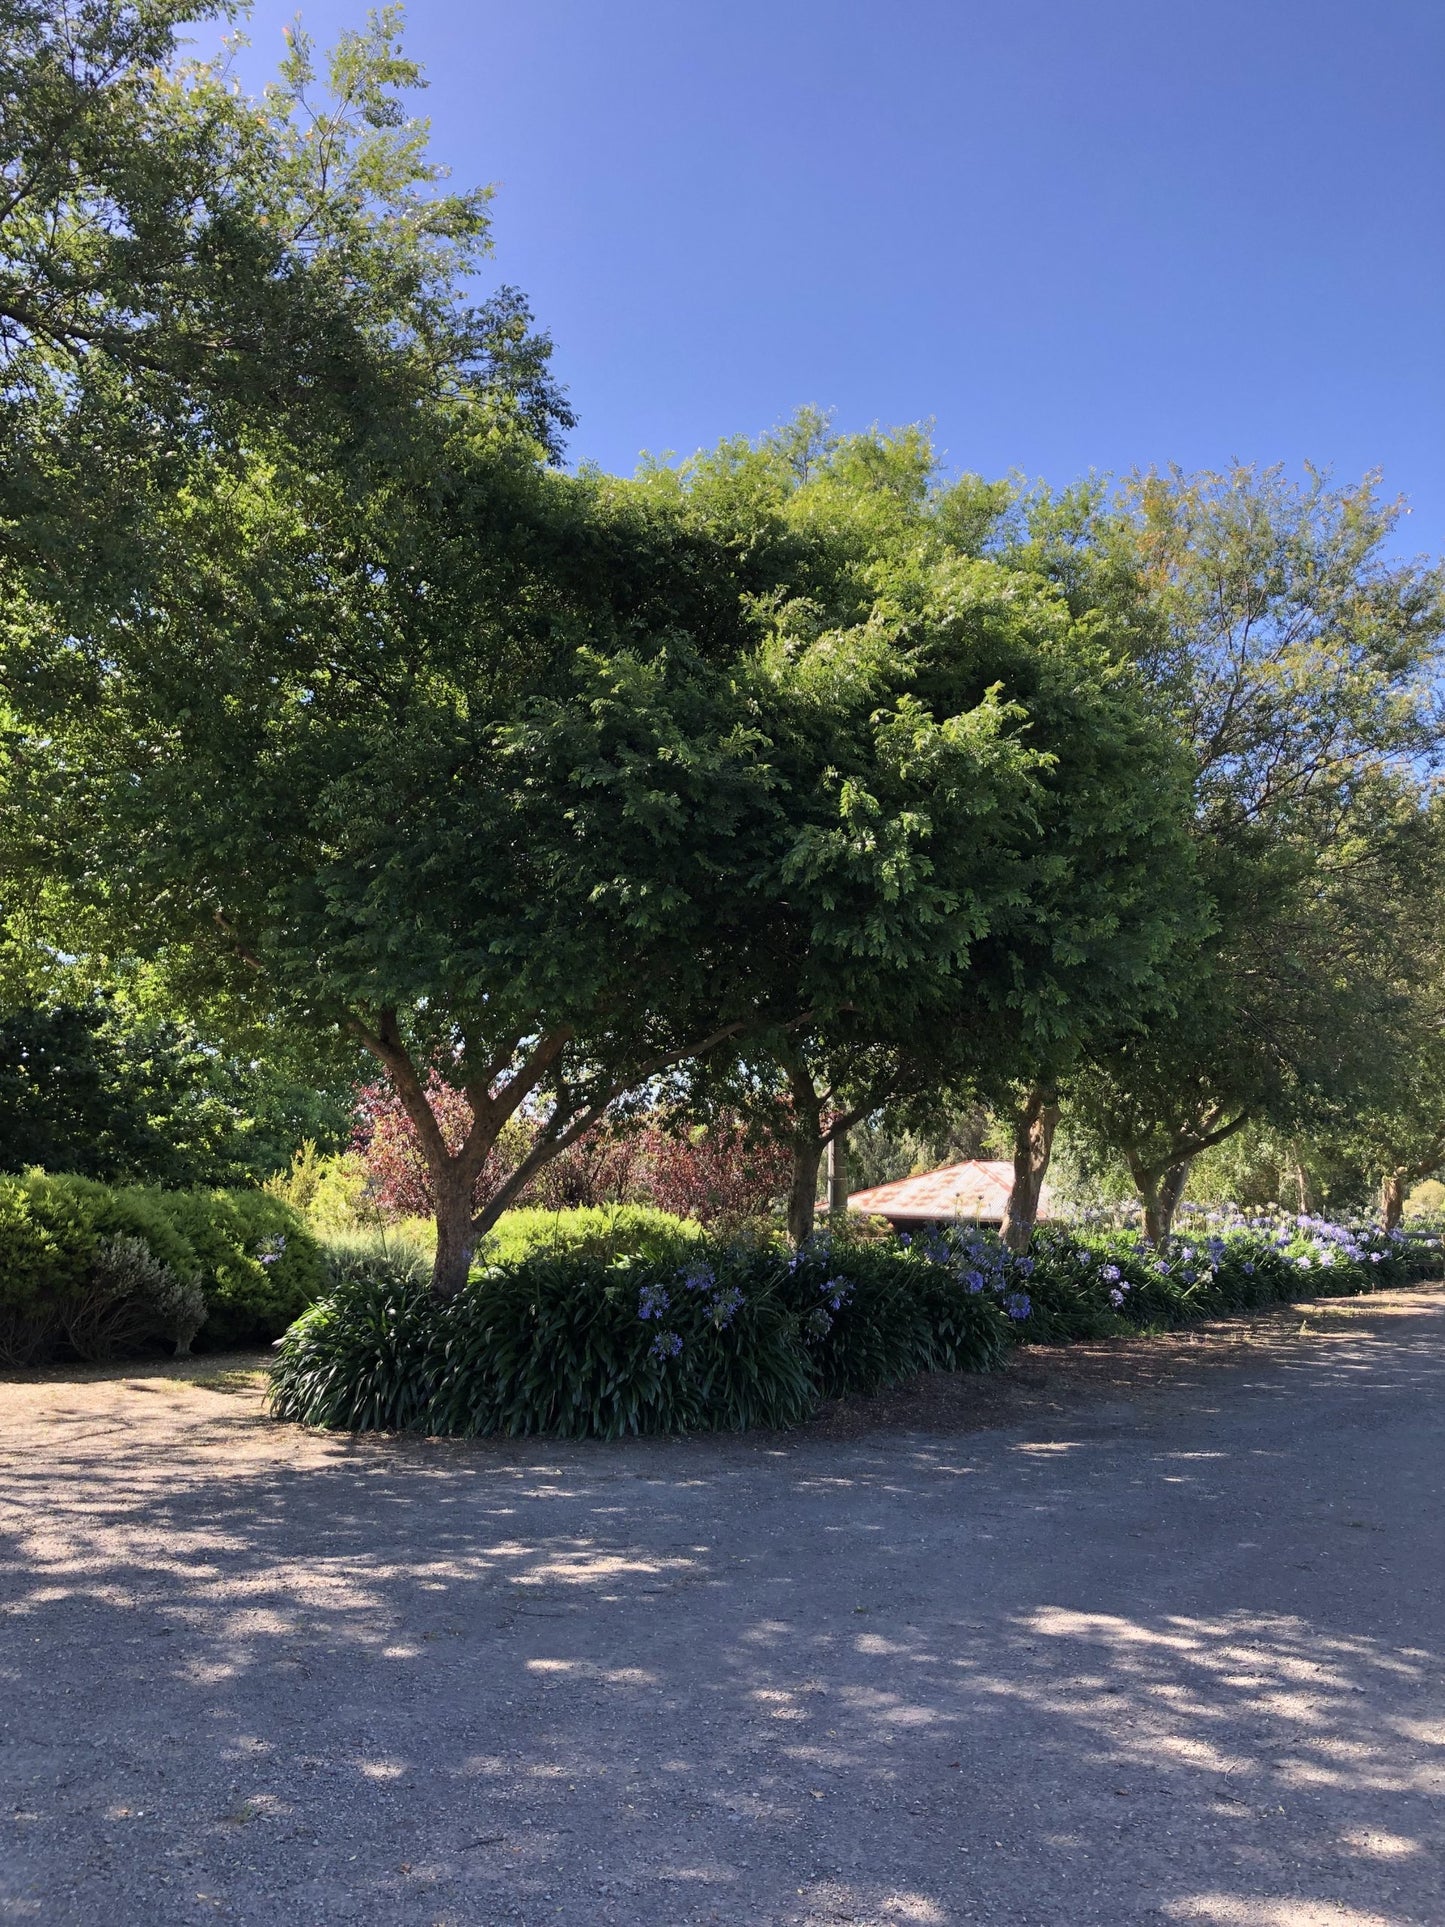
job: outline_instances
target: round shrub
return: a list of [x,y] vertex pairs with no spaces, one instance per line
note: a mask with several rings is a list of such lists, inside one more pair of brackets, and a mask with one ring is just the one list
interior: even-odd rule
[[191,1342],[208,1315],[204,1293],[194,1277],[179,1275],[157,1257],[140,1238],[118,1235],[102,1240],[83,1279],[58,1295],[60,1325],[69,1348],[83,1361],[96,1361],[136,1354],[159,1342],[169,1342],[178,1356],[189,1352]]
[[476,1270],[514,1263],[537,1254],[559,1255],[574,1252],[607,1261],[624,1257],[679,1264],[705,1235],[698,1223],[649,1206],[623,1204],[611,1206],[573,1207],[557,1210],[530,1206],[506,1212],[483,1240],[476,1259]]
[[[181,1297],[190,1300],[199,1275],[194,1252],[154,1206],[148,1193],[129,1187],[116,1188],[70,1174],[50,1175],[36,1170],[0,1179],[0,1363],[13,1367],[42,1363],[68,1346],[83,1357],[139,1346],[164,1334],[166,1320],[156,1321],[156,1304],[124,1306],[125,1291],[107,1274],[106,1255],[120,1241],[145,1249],[151,1265],[129,1264],[128,1274],[144,1298],[141,1272],[153,1281],[164,1271]],[[113,1325],[114,1339],[102,1341],[98,1333]],[[192,1315],[178,1309],[178,1328]],[[90,1351],[92,1328],[101,1351]]]
[[271,1343],[325,1290],[326,1276],[321,1247],[297,1213],[277,1197],[262,1190],[184,1190],[135,1192],[189,1249],[207,1299],[208,1317],[201,1336],[206,1350]]
[[53,1279],[79,1275],[71,1252],[42,1214],[36,1211],[31,1188],[24,1179],[0,1178],[0,1367],[25,1367],[46,1356],[58,1337],[60,1326]]

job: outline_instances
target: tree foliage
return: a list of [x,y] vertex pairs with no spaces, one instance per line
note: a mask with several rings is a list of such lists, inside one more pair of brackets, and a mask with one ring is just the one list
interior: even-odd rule
[[259,1179],[282,1167],[305,1136],[329,1145],[345,1139],[350,1092],[320,1089],[281,1066],[250,1062],[209,1045],[175,1019],[143,1019],[102,1001],[11,1010],[0,1016],[0,1171],[19,1172],[33,1165],[115,1183],[158,1182],[173,1185],[223,1185]]
[[385,7],[322,61],[298,25],[277,80],[258,98],[236,84],[229,51],[211,62],[184,58],[178,30],[187,22],[225,25],[242,10],[227,0],[5,1],[0,6],[0,374],[7,403],[0,506],[12,544],[54,577],[88,568],[92,593],[116,593],[138,577],[150,492],[184,486],[191,459],[277,437],[337,461],[360,450],[392,462],[416,430],[418,397],[462,393],[552,448],[571,415],[547,372],[547,340],[531,333],[524,302],[508,288],[478,306],[463,289],[489,247],[488,191],[453,191],[427,150],[427,124],[408,115],[401,99],[422,77],[398,44],[400,8]]
[[684,464],[646,468],[643,485],[700,527],[759,552],[758,531],[770,531],[784,571],[759,607],[768,698],[782,753],[798,758],[800,791],[812,766],[838,799],[836,820],[810,826],[789,865],[789,895],[759,934],[752,962],[809,1021],[740,1045],[715,1101],[786,1107],[795,1171],[789,1219],[795,1239],[808,1235],[822,1153],[866,1114],[984,1078],[998,1088],[1026,1062],[1067,1061],[1086,1036],[1161,994],[1160,964],[1192,917],[1182,774],[1133,664],[1145,586],[1118,568],[1106,592],[1059,571],[1042,547],[1008,539],[1011,491],[970,478],[943,482],[921,431],[839,437],[808,411],[758,444],[735,439]]
[[1084,1119],[1129,1162],[1153,1235],[1165,1237],[1193,1158],[1256,1118],[1287,1125],[1312,1107],[1365,1102],[1379,1078],[1382,1041],[1402,1004],[1396,960],[1409,904],[1409,865],[1420,822],[1419,770],[1439,735],[1433,688],[1442,631],[1441,571],[1390,559],[1387,545],[1398,515],[1371,484],[1331,491],[1318,475],[1293,485],[1278,472],[1237,471],[1225,476],[1141,478],[1130,493],[1130,515],[1100,524],[1100,546],[1135,553],[1149,572],[1162,622],[1144,664],[1193,760],[1193,851],[1209,906],[1210,933],[1178,952],[1170,1015],[1122,1030],[1078,1084]]

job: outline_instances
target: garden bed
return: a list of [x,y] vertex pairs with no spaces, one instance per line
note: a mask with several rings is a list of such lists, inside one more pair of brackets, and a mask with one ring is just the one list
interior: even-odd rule
[[482,1272],[451,1302],[433,1300],[422,1263],[360,1252],[340,1268],[335,1290],[286,1333],[273,1377],[273,1410],[280,1417],[339,1430],[416,1430],[438,1435],[597,1437],[799,1425],[832,1399],[873,1395],[927,1372],[988,1372],[1016,1345],[1066,1343],[1176,1330],[1212,1318],[1315,1295],[1347,1295],[1406,1283],[1438,1266],[1438,1241],[1279,1215],[1200,1226],[1160,1255],[1126,1232],[1046,1230],[1027,1257],[1014,1256],[989,1234],[959,1226],[889,1243],[817,1237],[791,1255],[766,1240],[727,1244],[692,1237],[684,1247],[606,1258],[581,1249],[542,1249]]

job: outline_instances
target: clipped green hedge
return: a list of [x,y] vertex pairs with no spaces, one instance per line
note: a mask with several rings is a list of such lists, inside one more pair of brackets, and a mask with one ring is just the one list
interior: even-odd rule
[[555,1210],[529,1206],[505,1212],[480,1246],[475,1267],[480,1273],[493,1266],[514,1264],[532,1256],[578,1253],[606,1260],[626,1257],[662,1262],[681,1262],[704,1234],[701,1225],[653,1207],[630,1204],[595,1207],[571,1207]]
[[[267,1193],[246,1191],[172,1191],[140,1186],[114,1187],[76,1176],[32,1172],[0,1178],[0,1366],[34,1365],[77,1349],[71,1338],[77,1297],[97,1291],[102,1274],[110,1275],[118,1240],[135,1240],[179,1283],[200,1287],[207,1316],[195,1340],[199,1350],[273,1341],[325,1288],[325,1271],[320,1248],[295,1212]],[[144,1330],[143,1323],[111,1320],[112,1328]]]

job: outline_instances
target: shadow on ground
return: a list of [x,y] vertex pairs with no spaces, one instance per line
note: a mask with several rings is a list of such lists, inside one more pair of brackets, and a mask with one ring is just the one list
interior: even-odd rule
[[995,1429],[559,1447],[314,1437],[271,1425],[225,1363],[187,1377],[96,1376],[0,1386],[4,1415],[0,1919],[136,1927],[194,1921],[484,1927],[488,1923],[1052,1923],[1203,1922],[1225,1927],[1438,1927],[1445,1914],[1438,1850],[1445,1779],[1441,1498],[1445,1406],[1445,1293],[1414,1293],[1349,1314],[1303,1313],[1144,1369],[1131,1396],[1127,1346],[1073,1392],[1042,1365]]

